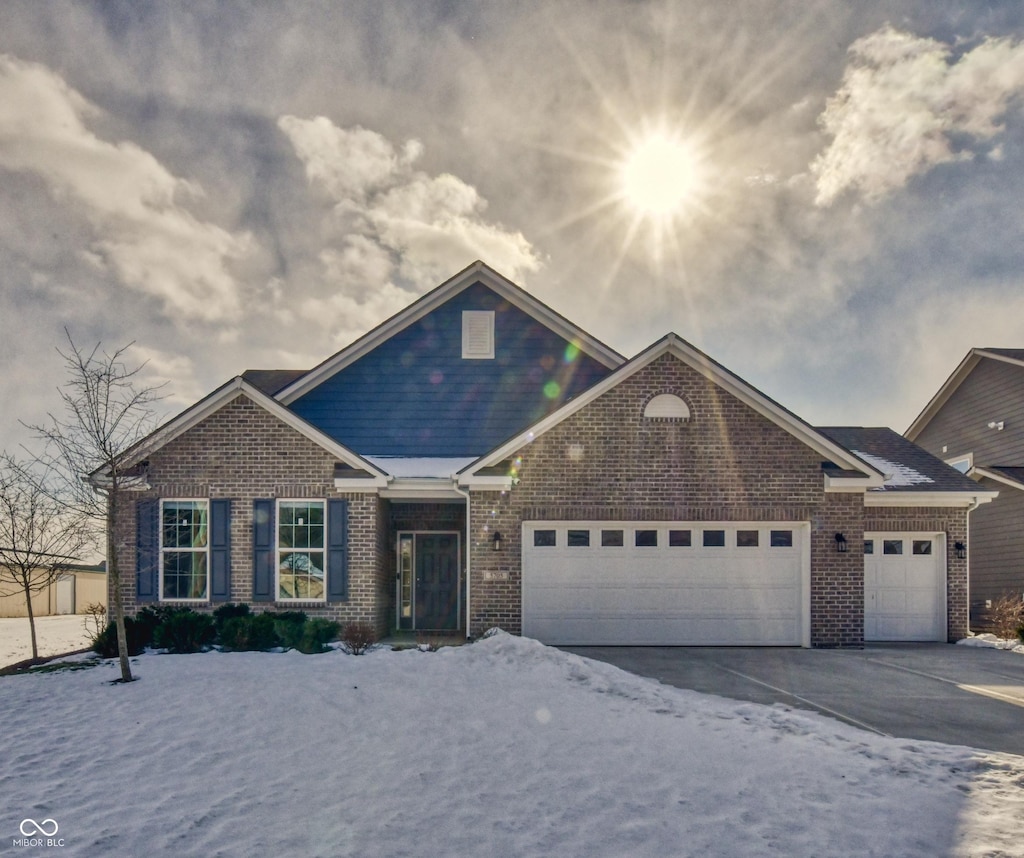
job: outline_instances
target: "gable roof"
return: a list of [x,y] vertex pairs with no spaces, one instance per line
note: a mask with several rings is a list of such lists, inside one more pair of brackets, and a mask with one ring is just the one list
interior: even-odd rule
[[516,451],[656,360],[666,354],[674,356],[719,387],[725,390],[820,454],[829,462],[863,480],[859,488],[882,485],[883,476],[877,469],[807,423],[674,333],[669,333],[620,367],[614,372],[546,417],[500,445],[459,472],[460,483],[469,484],[485,469],[495,466]]
[[903,434],[911,441],[915,440],[980,362],[985,359],[997,360],[1024,368],[1024,349],[983,348],[973,348],[965,357]]
[[482,283],[513,305],[563,337],[578,344],[581,351],[609,369],[614,369],[625,361],[624,357],[571,322],[480,261],[476,261],[459,273],[300,377],[289,383],[275,394],[275,398],[288,405],[324,381],[370,352],[380,344],[414,323],[448,300],[476,283]]
[[[235,399],[238,395],[243,395],[328,452],[336,456],[342,464],[359,471],[366,472],[376,481],[386,483],[386,474],[368,461],[320,431],[241,376],[237,376],[164,424],[124,453],[121,459],[122,467],[129,468],[143,461],[151,454],[198,424]],[[103,466],[89,475],[92,482],[102,479]]]

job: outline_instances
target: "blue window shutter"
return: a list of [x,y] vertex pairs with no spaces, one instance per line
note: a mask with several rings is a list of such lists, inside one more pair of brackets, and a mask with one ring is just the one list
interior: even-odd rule
[[231,539],[230,535],[231,503],[230,499],[216,499],[210,501],[210,587],[211,601],[218,602],[230,601],[230,588],[231,566],[230,557]]
[[158,597],[159,565],[159,515],[160,503],[158,499],[145,499],[137,502],[136,579],[136,597],[138,601],[156,601]]
[[328,509],[327,599],[327,601],[346,601],[348,597],[348,565],[347,561],[348,529],[347,500],[339,499],[331,499],[327,501]]
[[275,503],[273,499],[254,499],[253,504],[253,602],[274,601],[275,569]]

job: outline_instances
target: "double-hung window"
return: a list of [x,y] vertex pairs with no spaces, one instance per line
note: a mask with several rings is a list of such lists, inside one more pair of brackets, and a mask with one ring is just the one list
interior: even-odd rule
[[325,600],[325,502],[321,500],[279,500],[278,505],[277,528],[277,597],[279,601],[298,600]]
[[207,600],[209,590],[209,501],[204,500],[164,500],[161,504],[160,551],[161,563],[161,598],[165,600]]

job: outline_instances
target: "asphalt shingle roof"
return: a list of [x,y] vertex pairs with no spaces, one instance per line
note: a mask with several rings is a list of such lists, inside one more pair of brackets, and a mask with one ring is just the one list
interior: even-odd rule
[[820,427],[818,431],[862,458],[886,476],[886,487],[873,491],[928,492],[979,492],[979,487],[976,482],[889,428],[841,427]]

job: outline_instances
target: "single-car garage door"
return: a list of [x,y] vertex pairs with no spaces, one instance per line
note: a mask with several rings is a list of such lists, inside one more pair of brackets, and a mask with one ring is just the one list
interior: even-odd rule
[[809,645],[809,523],[573,522],[526,522],[523,527],[523,634],[547,643],[565,645]]
[[946,580],[945,535],[940,533],[877,533],[865,533],[865,641],[946,641]]

